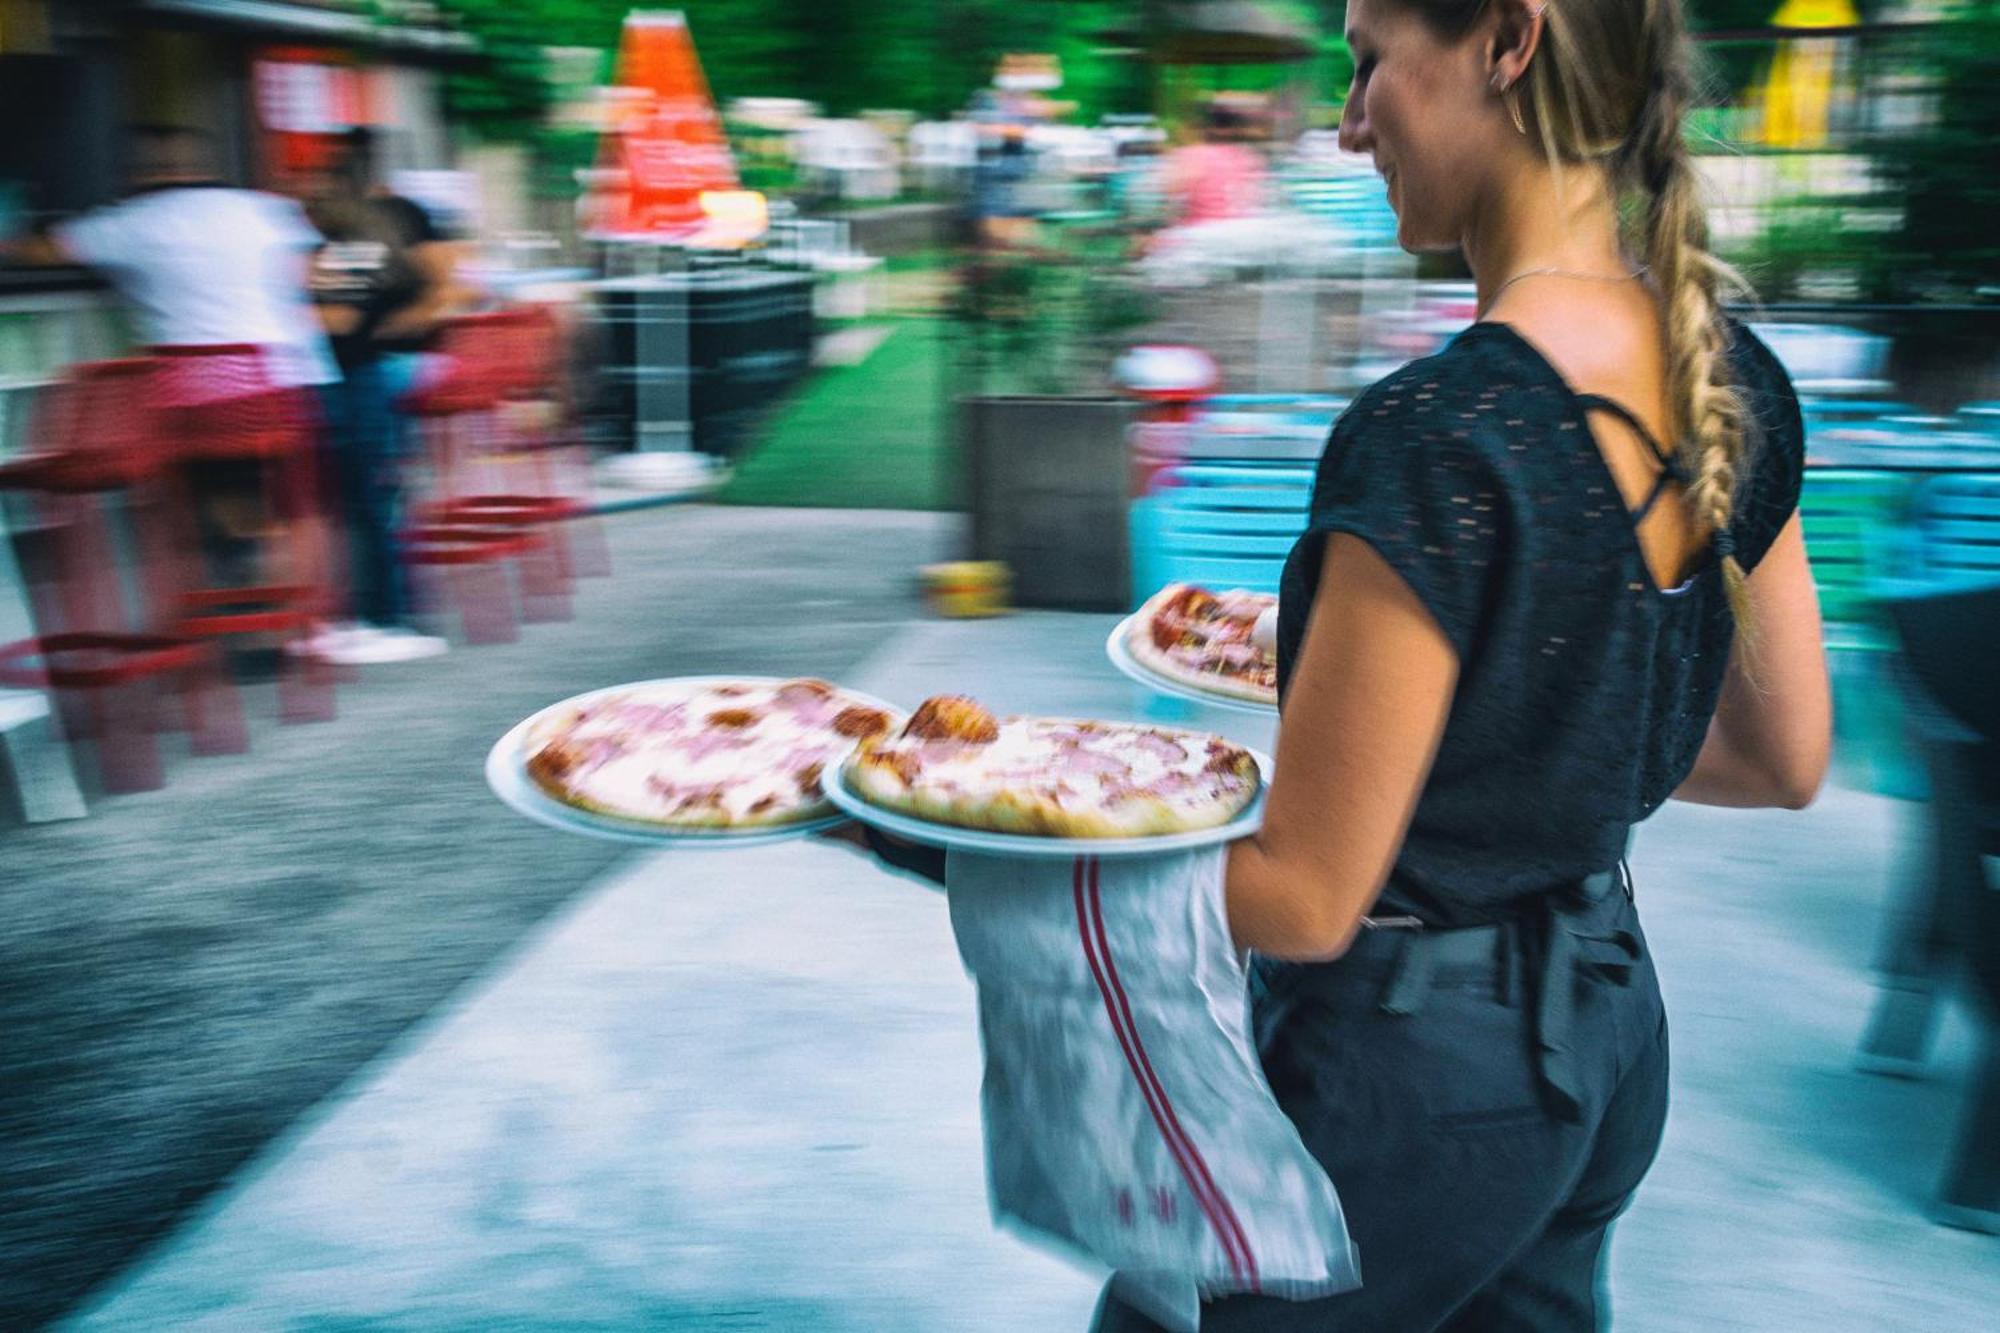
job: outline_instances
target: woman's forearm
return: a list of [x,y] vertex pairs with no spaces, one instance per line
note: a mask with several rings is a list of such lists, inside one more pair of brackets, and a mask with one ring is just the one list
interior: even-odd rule
[[1229,927],[1236,946],[1275,958],[1296,961],[1321,961],[1339,957],[1350,944],[1375,893],[1344,884],[1327,867],[1305,870],[1278,857],[1258,836],[1231,843],[1227,855],[1225,891]]

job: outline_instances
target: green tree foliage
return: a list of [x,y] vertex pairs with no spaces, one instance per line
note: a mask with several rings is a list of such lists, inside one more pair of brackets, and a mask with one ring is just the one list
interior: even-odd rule
[[[685,0],[682,4],[709,82],[719,102],[738,96],[792,96],[815,101],[837,116],[871,108],[902,108],[937,116],[963,108],[975,90],[989,83],[1000,55],[1012,51],[1054,52],[1062,60],[1066,84],[1055,96],[1077,101],[1084,113],[1145,109],[1147,81],[1142,66],[1107,50],[1103,34],[1131,24],[1141,5],[1127,0],[978,0]],[[568,45],[615,49],[628,4],[626,0],[439,0],[487,53],[483,67],[451,76],[447,93],[453,118],[484,138],[529,138],[551,99],[541,48]]]
[[1891,246],[1891,281],[1898,295],[1908,299],[1966,300],[2000,293],[2000,174],[1995,171],[1994,143],[2000,140],[2000,0],[1973,0],[1930,46],[1938,74],[1937,121],[1881,147],[1878,159],[1883,182],[1905,205],[1904,225]]

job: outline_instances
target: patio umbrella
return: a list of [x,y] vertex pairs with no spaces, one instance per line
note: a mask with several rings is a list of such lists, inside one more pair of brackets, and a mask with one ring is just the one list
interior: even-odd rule
[[1249,0],[1170,0],[1144,7],[1139,26],[1103,31],[1092,35],[1108,45],[1136,51],[1143,59],[1167,65],[1291,64],[1310,60],[1316,53],[1313,34]]

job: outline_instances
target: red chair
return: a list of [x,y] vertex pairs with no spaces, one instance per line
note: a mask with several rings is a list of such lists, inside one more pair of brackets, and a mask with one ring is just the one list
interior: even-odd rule
[[503,370],[500,419],[513,451],[529,458],[533,472],[527,489],[537,495],[566,502],[549,512],[546,521],[563,525],[550,531],[565,576],[609,575],[609,552],[600,521],[590,511],[591,476],[588,450],[575,429],[575,403],[566,369],[566,338],[556,314],[546,306],[527,304],[510,313],[514,322],[505,339],[507,361]]
[[492,489],[491,462],[495,441],[495,413],[505,384],[504,346],[510,319],[502,311],[456,316],[442,325],[426,379],[402,398],[398,408],[418,422],[430,471],[430,489],[433,501],[444,501],[482,489]]
[[[335,669],[301,648],[316,626],[331,617],[339,602],[321,475],[316,406],[306,390],[273,383],[264,349],[248,344],[155,348],[160,364],[153,395],[156,416],[182,488],[184,545],[172,627],[175,633],[214,641],[240,635],[276,635],[283,650],[279,680],[280,718],[289,723],[333,718]],[[264,525],[255,543],[259,569],[246,583],[204,568],[193,485],[197,472],[235,464],[254,480]]]
[[402,555],[419,582],[432,584],[426,590],[435,602],[456,605],[466,642],[473,644],[511,642],[519,638],[511,586],[503,563],[537,555],[546,545],[546,539],[529,527],[480,527],[464,522],[412,526],[401,534]]
[[[415,566],[440,564],[461,572],[446,583],[456,593],[479,596],[480,606],[461,605],[469,639],[476,624],[493,633],[511,599],[500,598],[501,583],[466,576],[464,568],[486,562],[514,563],[520,568],[522,619],[563,620],[570,615],[569,583],[580,567],[609,570],[602,535],[593,525],[574,542],[571,525],[589,516],[583,500],[565,494],[557,475],[558,455],[566,445],[566,394],[562,391],[560,330],[546,310],[518,309],[463,316],[449,322],[439,339],[439,371],[404,400],[405,409],[422,422],[433,476],[432,497],[412,507],[413,526],[405,535],[406,558]],[[447,529],[464,530],[459,540],[445,540]]]
[[[196,754],[239,752],[247,747],[247,732],[217,651],[199,639],[159,628],[171,558],[161,525],[166,459],[150,403],[157,364],[145,358],[80,365],[40,395],[33,425],[34,452],[0,468],[0,491],[20,502],[11,528],[22,540],[24,575],[37,634],[0,648],[0,684],[51,691],[64,732],[94,755],[99,783],[109,793],[157,789],[165,781],[156,735],[161,721],[156,688],[167,680],[177,685]],[[129,567],[138,591],[128,596],[122,573]]]

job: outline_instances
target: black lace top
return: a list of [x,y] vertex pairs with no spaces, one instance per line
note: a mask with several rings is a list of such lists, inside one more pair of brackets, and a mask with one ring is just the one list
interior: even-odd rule
[[[1711,551],[1682,586],[1663,592],[1652,581],[1630,514],[1591,433],[1587,407],[1534,347],[1505,325],[1481,322],[1434,356],[1411,363],[1362,395],[1338,421],[1318,467],[1307,531],[1291,552],[1283,577],[1278,639],[1280,694],[1288,687],[1321,573],[1325,535],[1344,531],[1364,539],[1414,589],[1459,654],[1459,681],[1439,750],[1378,912],[1404,912],[1443,926],[1489,921],[1523,898],[1610,867],[1622,856],[1630,827],[1661,805],[1690,772],[1715,709],[1734,631],[1719,566]],[[1730,536],[1745,570],[1754,567],[1798,504],[1804,435],[1790,380],[1767,348],[1741,326],[1732,326],[1731,373],[1753,416],[1747,480],[1740,486]]]

